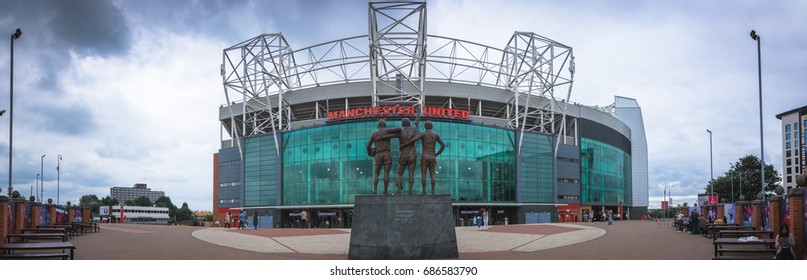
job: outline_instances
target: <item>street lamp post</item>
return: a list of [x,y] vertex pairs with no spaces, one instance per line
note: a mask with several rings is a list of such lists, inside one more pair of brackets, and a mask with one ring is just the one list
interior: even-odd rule
[[706,130],[709,134],[710,144],[710,176],[711,196],[714,196],[714,185],[713,166],[713,162],[712,143],[712,131],[708,129]]
[[765,194],[764,163],[764,150],[763,127],[762,104],[762,95],[761,72],[761,38],[753,29],[750,34],[751,38],[757,42],[758,52],[758,74],[759,96],[760,125],[760,143],[761,155],[760,160],[761,164],[760,166],[761,188],[763,196],[763,203],[765,200]]
[[40,179],[40,174],[37,174],[36,187],[36,192],[34,194],[37,198],[39,197]]
[[60,154],[58,154],[57,167],[57,205],[59,205],[59,199],[60,181],[60,162],[62,159],[62,155]]
[[47,155],[43,154],[41,157],[41,169],[40,174],[42,174],[41,179],[41,185],[42,185],[40,189],[41,194],[40,198],[41,200],[44,196],[44,172],[43,168],[44,164],[44,157]]
[[10,99],[9,116],[10,120],[9,127],[9,155],[8,178],[8,193],[10,197],[13,189],[12,182],[12,165],[13,129],[13,81],[14,41],[20,38],[22,33],[20,28],[17,28],[15,32],[11,34],[10,45]]

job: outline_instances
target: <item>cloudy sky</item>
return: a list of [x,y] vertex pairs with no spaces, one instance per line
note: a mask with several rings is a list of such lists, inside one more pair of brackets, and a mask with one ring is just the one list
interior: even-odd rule
[[[45,197],[56,198],[57,157],[61,153],[60,202],[73,201],[85,194],[108,195],[110,187],[147,183],[152,189],[165,191],[177,206],[186,201],[193,210],[212,210],[212,154],[217,151],[220,137],[217,109],[225,100],[219,72],[223,49],[263,33],[283,33],[295,50],[335,39],[367,34],[367,1],[22,1],[0,0],[0,32],[11,34],[20,27],[24,35],[14,43],[14,107],[13,186],[27,197],[43,165]],[[438,1],[428,2],[428,33],[503,47],[515,31],[533,32],[575,48],[576,72],[572,101],[588,105],[610,105],[616,94],[637,99],[643,110],[649,146],[651,207],[659,206],[664,184],[676,185],[673,199],[677,202],[695,202],[695,195],[709,180],[709,128],[713,131],[715,177],[728,169],[730,163],[747,154],[759,155],[759,115],[756,43],[748,35],[753,28],[762,36],[762,66],[765,161],[782,170],[781,126],[775,115],[807,104],[807,4],[801,1],[667,1]],[[7,191],[9,113],[0,118],[0,186]],[[0,52],[0,109],[8,109],[9,43]]]

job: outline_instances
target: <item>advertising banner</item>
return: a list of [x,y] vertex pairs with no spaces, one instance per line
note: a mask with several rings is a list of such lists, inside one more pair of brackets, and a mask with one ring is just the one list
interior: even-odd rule
[[68,212],[65,206],[57,206],[56,209],[56,224],[67,224],[68,214]]
[[770,205],[769,200],[765,200],[762,202],[761,209],[761,224],[762,230],[767,231],[771,231],[770,226]]
[[75,210],[74,214],[74,218],[73,222],[76,223],[82,223],[83,219],[83,214],[82,208],[78,207],[73,209]]
[[736,224],[736,220],[735,219],[736,215],[735,210],[735,204],[724,204],[724,209],[725,223],[728,224]]
[[706,207],[707,215],[706,217],[708,221],[714,221],[717,217],[717,206],[708,206]]
[[23,222],[24,224],[23,228],[31,228],[32,226],[32,205],[28,203],[26,203],[23,208],[24,214]]
[[779,209],[779,217],[777,217],[781,223],[787,224],[790,229],[792,224],[789,212],[789,196],[785,196],[780,200]]
[[744,226],[752,226],[753,224],[752,220],[753,206],[749,204],[745,204],[747,205],[743,205],[743,218],[742,216]]
[[667,201],[662,201],[662,207],[661,205],[663,211],[665,211],[669,210],[669,202]]
[[717,206],[718,202],[718,196],[716,195],[711,195],[709,196],[708,197],[708,206]]
[[38,224],[41,225],[46,225],[50,223],[50,215],[49,208],[53,206],[45,207],[47,206],[42,206],[41,209],[40,214],[38,218],[39,218]]
[[8,233],[12,233],[15,232],[16,227],[14,225],[14,219],[15,215],[14,211],[17,209],[13,200],[9,200],[8,203],[8,208],[6,212],[6,218],[8,222]]

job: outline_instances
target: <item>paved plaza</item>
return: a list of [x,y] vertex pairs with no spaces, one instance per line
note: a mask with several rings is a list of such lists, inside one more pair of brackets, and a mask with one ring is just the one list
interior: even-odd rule
[[[101,232],[72,237],[71,242],[77,246],[76,260],[216,260],[220,259],[243,260],[346,260],[349,247],[350,229],[235,229],[123,224],[101,224]],[[714,255],[711,239],[675,231],[668,223],[649,221],[621,221],[609,226],[605,223],[575,223],[493,226],[487,231],[479,230],[475,227],[456,227],[460,260],[491,260],[500,259],[523,260],[708,260]]]

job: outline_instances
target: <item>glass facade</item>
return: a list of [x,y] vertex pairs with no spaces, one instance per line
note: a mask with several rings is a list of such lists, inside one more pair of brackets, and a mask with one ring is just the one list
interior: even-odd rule
[[531,133],[525,133],[522,144],[522,149],[519,166],[521,176],[520,183],[519,202],[546,203],[552,203],[554,196],[553,164],[554,166],[553,153],[552,137],[548,135]]
[[256,137],[247,138],[244,142],[244,206],[271,206],[278,205],[279,187],[278,157],[273,135],[269,134]]
[[[283,134],[282,148],[283,162],[282,171],[283,205],[309,205],[352,204],[356,194],[371,194],[373,187],[373,159],[366,154],[365,146],[369,137],[378,127],[375,121],[336,124],[287,132]],[[462,123],[434,122],[433,130],[438,133],[446,144],[446,150],[437,158],[436,177],[436,193],[451,194],[452,200],[464,202],[515,202],[515,152],[514,131]],[[389,192],[395,192],[397,178],[398,140],[393,137],[391,141],[393,162],[390,173]],[[419,193],[421,189],[420,162],[415,169],[414,192]],[[387,121],[387,128],[400,127],[400,120]],[[404,192],[408,190],[406,171],[403,176]],[[378,185],[378,193],[383,191],[383,176]],[[420,155],[420,143],[415,145]],[[423,122],[419,128],[423,132]]]
[[631,180],[631,159],[629,154],[613,146],[594,140],[581,138],[581,193],[582,197],[581,202],[585,204],[610,205],[617,205],[621,202],[628,205],[632,199],[631,194],[632,185]]

